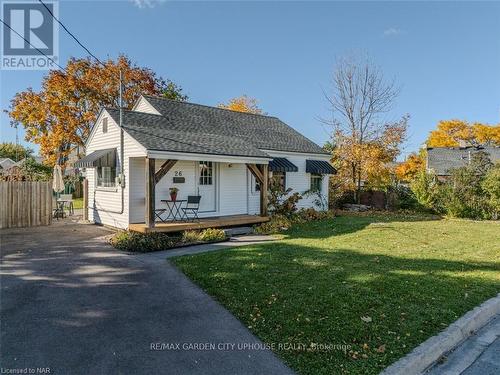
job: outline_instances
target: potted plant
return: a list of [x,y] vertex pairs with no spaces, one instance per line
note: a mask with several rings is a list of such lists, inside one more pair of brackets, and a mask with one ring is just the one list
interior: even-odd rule
[[171,187],[173,188],[169,188],[170,193],[170,197],[172,201],[176,201],[177,195],[177,194],[179,190],[177,187]]

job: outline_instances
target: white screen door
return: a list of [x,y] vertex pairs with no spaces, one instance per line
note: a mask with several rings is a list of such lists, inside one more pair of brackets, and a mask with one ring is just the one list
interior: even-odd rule
[[198,193],[201,197],[200,206],[200,212],[216,211],[216,182],[215,163],[208,161],[199,161]]

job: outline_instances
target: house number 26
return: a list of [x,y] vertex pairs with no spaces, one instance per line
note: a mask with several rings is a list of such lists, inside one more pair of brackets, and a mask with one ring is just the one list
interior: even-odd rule
[[182,175],[182,171],[175,171],[174,173],[175,177],[181,177]]

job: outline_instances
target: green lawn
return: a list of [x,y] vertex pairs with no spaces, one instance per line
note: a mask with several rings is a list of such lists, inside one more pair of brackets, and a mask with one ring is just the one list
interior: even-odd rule
[[[448,325],[466,312],[500,291],[500,223],[462,220],[433,220],[429,217],[375,216],[343,216],[320,222],[313,222],[296,226],[280,241],[173,259],[174,263],[193,280],[218,300],[265,342],[273,345],[292,344],[296,347],[275,349],[276,353],[292,368],[301,374],[335,374],[340,373],[375,374]],[[328,345],[321,350],[301,348],[315,343]],[[351,346],[346,352],[336,349],[342,345]]]

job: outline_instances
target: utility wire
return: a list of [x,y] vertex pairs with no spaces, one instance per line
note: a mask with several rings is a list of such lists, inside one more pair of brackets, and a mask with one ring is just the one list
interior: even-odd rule
[[91,56],[98,62],[102,65],[105,66],[105,64],[98,58],[93,54],[92,54],[88,48],[84,46],[74,34],[70,32],[66,26],[57,18],[42,0],[38,0],[45,8],[47,10],[54,20],[58,22],[59,24],[76,42],[79,45]]
[[66,73],[67,73],[65,69],[51,58],[51,57],[47,55],[42,51],[38,48],[31,44],[30,41],[20,34],[15,30],[8,24],[2,19],[0,17],[0,22],[1,22],[6,26],[12,31],[25,41],[33,48],[46,57],[54,64],[60,69]]

